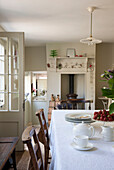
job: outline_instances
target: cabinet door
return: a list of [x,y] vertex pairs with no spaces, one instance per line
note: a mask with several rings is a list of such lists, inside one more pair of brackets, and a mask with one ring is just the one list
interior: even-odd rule
[[[23,125],[23,105],[24,93],[23,88],[24,84],[23,79],[24,73],[23,75],[24,69],[24,34],[22,33],[15,33],[1,32],[0,35],[0,136],[2,137],[6,136],[8,137],[13,136],[17,136],[21,137],[22,132],[24,128]],[[18,151],[23,149],[23,145],[20,137],[20,141],[18,143],[17,147]]]

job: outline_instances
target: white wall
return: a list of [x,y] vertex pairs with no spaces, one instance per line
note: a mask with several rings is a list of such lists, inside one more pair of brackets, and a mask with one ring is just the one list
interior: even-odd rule
[[25,71],[46,71],[46,47],[25,47]]
[[26,97],[25,106],[25,110],[24,121],[24,125],[27,126],[30,124],[31,124],[32,121],[31,116],[31,112],[32,114],[31,109],[32,111],[31,104],[31,96],[32,98],[31,93],[31,72],[25,72],[25,96],[28,92],[29,94],[27,98]]
[[76,74],[74,77],[74,92],[75,90],[77,95],[78,93],[78,96],[76,97],[81,98],[85,98],[85,90],[86,92],[85,85],[85,75],[83,74]]
[[103,106],[101,100],[100,100],[97,98],[102,96],[102,95],[101,89],[104,85],[105,87],[109,85],[108,84],[107,82],[103,82],[99,81],[101,80],[101,74],[105,73],[104,72],[104,70],[112,69],[112,66],[114,70],[114,43],[103,43],[96,46],[96,107],[97,109],[102,108],[103,108]]
[[47,74],[47,96],[48,106],[49,104],[49,100],[51,100],[51,94],[54,94],[56,97],[59,93],[60,95],[61,87],[60,89],[61,82],[60,75],[61,77],[60,73],[54,72],[52,72],[48,71]]
[[53,49],[57,50],[58,54],[58,56],[65,57],[66,57],[66,52],[67,48],[75,48],[76,50],[76,54],[78,55],[82,55],[86,53],[87,54],[90,56],[93,56],[95,53],[95,48],[93,44],[93,46],[89,46],[85,44],[77,43],[48,43],[50,44],[46,44],[46,54],[48,58],[50,55],[50,51]]

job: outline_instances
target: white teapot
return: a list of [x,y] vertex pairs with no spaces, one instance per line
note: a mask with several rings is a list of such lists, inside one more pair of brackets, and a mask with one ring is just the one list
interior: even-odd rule
[[74,137],[75,136],[80,135],[85,135],[89,137],[90,138],[92,138],[94,135],[94,130],[93,126],[88,125],[86,124],[82,121],[83,122],[77,125],[74,125],[73,132]]

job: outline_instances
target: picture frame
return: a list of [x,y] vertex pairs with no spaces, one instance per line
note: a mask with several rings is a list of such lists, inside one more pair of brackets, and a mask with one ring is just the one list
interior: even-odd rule
[[76,53],[76,50],[73,48],[67,48],[66,56],[69,57],[75,57]]

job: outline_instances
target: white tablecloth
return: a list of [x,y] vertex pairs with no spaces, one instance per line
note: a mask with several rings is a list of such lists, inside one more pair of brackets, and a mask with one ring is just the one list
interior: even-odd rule
[[113,148],[114,142],[104,142],[101,136],[101,124],[96,122],[91,124],[95,127],[95,131],[96,131],[95,135],[93,139],[89,140],[90,143],[93,143],[94,147],[92,150],[86,151],[79,151],[73,148],[72,148],[71,144],[73,139],[73,124],[69,122],[65,121],[65,114],[70,113],[86,113],[91,114],[95,112],[91,110],[87,111],[83,110],[84,111],[74,110],[54,110],[52,113],[51,123],[50,128],[50,144],[52,155],[52,161],[50,166],[50,170],[114,170],[114,146]]

